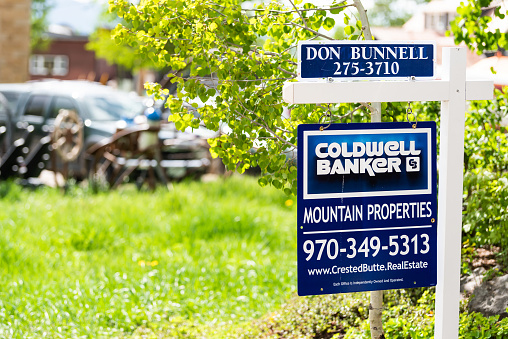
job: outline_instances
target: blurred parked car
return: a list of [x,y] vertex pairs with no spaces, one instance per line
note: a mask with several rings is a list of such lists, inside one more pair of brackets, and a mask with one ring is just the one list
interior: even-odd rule
[[0,155],[6,152],[7,149],[12,142],[12,134],[11,136],[12,130],[7,128],[11,123],[12,119],[12,115],[8,100],[6,98],[3,94],[0,93]]
[[[59,81],[55,80],[17,84],[0,84],[0,92],[6,100],[0,100],[0,107],[7,105],[10,115],[4,114],[0,108],[0,128],[4,125],[10,134],[9,143],[23,138],[26,145],[23,157],[28,157],[28,153],[35,148],[45,136],[57,134],[59,139],[52,142],[53,147],[61,147],[60,156],[62,150],[69,151],[68,143],[80,144],[79,153],[74,160],[72,156],[68,166],[69,175],[78,179],[84,178],[88,175],[89,167],[87,163],[86,150],[96,144],[112,137],[117,131],[135,123],[147,108],[143,98],[123,92],[95,83],[84,81]],[[158,134],[162,157],[161,164],[170,178],[184,176],[190,167],[197,171],[205,172],[209,164],[207,147],[201,138],[191,134],[178,132],[168,124],[162,123]],[[75,125],[72,129],[72,133],[62,134],[55,133],[55,129],[70,123],[72,120]],[[0,155],[5,154],[5,150],[0,149]],[[78,128],[82,128],[82,133],[77,133]],[[68,115],[62,118],[62,112]],[[171,160],[185,160],[175,162]],[[17,162],[22,162],[21,157]]]

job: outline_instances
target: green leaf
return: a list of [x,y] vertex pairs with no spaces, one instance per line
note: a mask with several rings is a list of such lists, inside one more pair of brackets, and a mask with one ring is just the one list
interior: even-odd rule
[[349,25],[350,19],[350,17],[346,14],[344,14],[344,23],[345,25]]
[[352,26],[349,25],[344,28],[344,31],[346,35],[351,35],[355,32],[355,28]]
[[341,13],[344,9],[345,8],[336,8],[338,9],[334,9],[330,10],[330,13],[336,15]]
[[355,25],[357,29],[361,31],[363,26],[362,27],[362,23],[361,20],[357,20],[356,23],[356,25]]
[[496,16],[501,19],[504,19],[505,18],[505,14],[503,14],[500,12],[501,8],[500,6],[498,7],[496,7],[495,10],[495,16]]
[[324,19],[323,26],[326,30],[328,30],[329,31],[334,28],[335,24],[335,20],[332,18],[328,17]]

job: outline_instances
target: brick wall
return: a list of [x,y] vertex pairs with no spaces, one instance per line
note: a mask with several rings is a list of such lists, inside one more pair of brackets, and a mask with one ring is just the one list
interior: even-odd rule
[[68,56],[68,73],[65,75],[56,75],[52,74],[44,75],[30,75],[30,80],[40,80],[46,78],[53,78],[63,80],[67,80],[86,79],[92,81],[99,81],[102,79],[108,80],[116,77],[116,66],[110,65],[103,59],[97,59],[94,52],[86,49],[86,45],[89,41],[87,36],[66,36],[53,34],[49,36],[51,41],[46,51],[34,51],[33,55]]
[[31,0],[0,0],[0,83],[4,83],[23,82],[29,80],[28,69],[28,63],[30,52],[30,16]]

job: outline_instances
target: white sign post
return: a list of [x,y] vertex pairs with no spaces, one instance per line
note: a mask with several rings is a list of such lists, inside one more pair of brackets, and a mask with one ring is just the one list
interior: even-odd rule
[[493,81],[466,81],[466,48],[443,48],[443,71],[442,80],[337,82],[329,83],[303,82],[293,82],[285,84],[283,91],[283,100],[290,104],[380,102],[441,101],[440,155],[438,164],[439,174],[437,243],[438,241],[438,265],[436,295],[435,330],[434,334],[436,339],[449,339],[458,338],[459,320],[461,249],[463,179],[464,139],[466,100],[489,100],[493,98]]

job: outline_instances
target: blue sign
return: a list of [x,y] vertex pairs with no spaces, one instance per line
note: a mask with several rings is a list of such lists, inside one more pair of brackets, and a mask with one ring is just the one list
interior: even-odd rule
[[436,51],[435,44],[431,42],[420,42],[416,43],[404,42],[362,41],[363,42],[345,41],[322,42],[312,41],[301,41],[298,47],[298,79],[340,78],[345,79],[388,79],[429,78],[434,77],[435,59]]
[[298,232],[298,295],[311,295],[431,286],[436,285],[437,259],[436,122],[419,122],[414,130],[408,122],[400,123],[342,124],[333,124],[325,130],[320,130],[321,124],[299,125],[298,130],[298,198],[297,212]]

